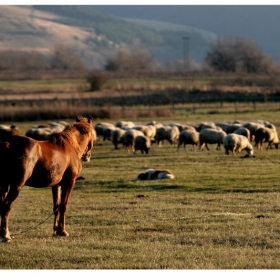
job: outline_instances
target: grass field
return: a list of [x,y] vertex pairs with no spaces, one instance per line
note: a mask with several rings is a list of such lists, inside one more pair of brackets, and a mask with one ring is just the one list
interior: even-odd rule
[[[216,151],[215,145],[210,145],[210,151],[176,151],[176,147],[166,143],[161,148],[153,145],[148,155],[133,154],[122,149],[114,151],[112,143],[98,141],[94,147],[91,161],[85,164],[81,174],[86,179],[78,181],[70,198],[66,226],[70,236],[66,238],[52,237],[52,198],[50,189],[36,189],[24,187],[14,205],[10,216],[10,231],[14,238],[11,243],[2,243],[0,251],[0,269],[7,269],[237,269],[280,269],[280,189],[279,177],[280,151],[276,149],[255,151],[256,158],[241,158],[245,153],[234,157],[225,155],[224,150]],[[175,180],[134,181],[136,175],[149,168],[170,169],[175,175]],[[236,118],[244,120],[265,119],[277,124],[278,131],[280,117],[278,111],[264,114],[237,115]],[[199,122],[217,118],[228,119],[227,115],[191,115],[188,120]],[[23,130],[32,124],[21,123]],[[137,120],[144,123],[149,120]],[[165,118],[165,122],[173,122]]]

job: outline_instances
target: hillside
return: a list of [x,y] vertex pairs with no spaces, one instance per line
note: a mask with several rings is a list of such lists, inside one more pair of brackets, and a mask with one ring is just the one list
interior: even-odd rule
[[95,9],[122,18],[132,18],[142,20],[149,20],[162,21],[175,24],[180,24],[185,26],[189,26],[214,33],[223,36],[230,36],[249,37],[253,40],[270,56],[280,63],[280,52],[278,47],[280,43],[280,36],[278,36],[278,29],[280,22],[280,5],[262,4],[257,6],[254,2],[250,5],[246,4],[242,5],[214,5],[210,3],[209,5],[124,5],[97,5],[91,6]]
[[42,52],[51,52],[55,46],[62,44],[68,46],[77,52],[81,58],[85,61],[88,68],[102,68],[107,58],[113,55],[119,50],[128,50],[139,47],[147,49],[155,59],[163,65],[172,60],[183,60],[183,55],[182,38],[187,35],[190,39],[190,54],[193,59],[200,62],[204,57],[210,43],[216,38],[215,34],[192,28],[186,26],[174,25],[170,28],[170,24],[166,25],[162,22],[157,22],[161,29],[155,28],[155,23],[148,22],[144,23],[126,19],[121,19],[111,15],[92,9],[87,6],[55,6],[48,5],[44,6],[1,6],[0,13],[0,49],[9,49],[14,48],[26,50],[38,50]]

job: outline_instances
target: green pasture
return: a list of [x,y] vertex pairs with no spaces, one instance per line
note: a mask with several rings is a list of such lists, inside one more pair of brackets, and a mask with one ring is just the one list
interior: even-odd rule
[[85,79],[43,79],[41,80],[14,80],[10,81],[0,80],[0,91],[2,94],[17,93],[17,94],[24,93],[31,93],[42,92],[46,93],[50,92],[70,92],[83,91],[90,88]]
[[[87,79],[59,79],[51,78],[53,79],[25,80],[0,80],[0,94],[19,93],[34,93],[41,92],[46,93],[81,92],[90,90],[90,85],[87,81]],[[204,77],[190,77],[186,78],[182,77],[167,77],[165,78],[108,78],[103,86],[104,89],[114,89],[147,88],[170,87],[184,87],[187,81],[189,86],[199,86],[208,85],[214,78]]]
[[[243,158],[245,151],[238,156],[226,156],[223,149],[217,152],[216,145],[209,145],[211,151],[184,150],[182,146],[178,153],[175,147],[167,143],[160,147],[152,145],[149,155],[129,152],[122,149],[115,150],[110,142],[97,141],[94,147],[91,162],[83,164],[81,176],[84,180],[78,180],[70,198],[66,224],[70,237],[52,237],[52,197],[50,189],[35,189],[25,186],[14,204],[10,218],[10,231],[14,238],[11,242],[0,244],[0,269],[7,269],[280,269],[280,185],[279,180],[280,150],[261,150],[255,151],[255,158]],[[169,169],[176,175],[174,180],[135,181],[136,176],[148,168]],[[234,116],[242,120],[264,119],[274,122],[280,130],[280,114],[276,111],[263,114],[243,114]],[[188,121],[231,120],[231,115],[190,115],[188,120],[177,117],[175,121]],[[19,123],[23,130],[34,123]],[[149,119],[133,120],[137,123],[146,123]],[[175,120],[165,118],[159,121],[170,123]],[[114,123],[117,120],[105,120]]]

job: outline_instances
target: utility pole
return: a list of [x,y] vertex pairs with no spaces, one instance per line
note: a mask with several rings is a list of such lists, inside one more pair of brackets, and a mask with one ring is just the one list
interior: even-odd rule
[[[184,61],[184,75],[186,72],[186,70],[189,70],[189,42],[190,38],[188,37],[183,37],[183,45]],[[185,101],[187,104],[189,100],[189,96],[187,88],[187,75],[185,78],[185,93],[184,95]]]
[[189,44],[190,38],[188,37],[183,37],[183,45],[184,61],[184,71],[185,71],[190,69],[189,56]]

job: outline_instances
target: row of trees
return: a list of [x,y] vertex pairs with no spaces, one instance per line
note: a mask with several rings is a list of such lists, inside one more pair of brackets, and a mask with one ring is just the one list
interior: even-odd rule
[[[261,49],[255,42],[248,38],[220,38],[214,43],[213,43],[206,55],[205,61],[199,66],[189,57],[190,70],[211,70],[225,72],[240,72],[265,74],[279,71],[279,65],[274,60],[261,50]],[[105,69],[110,71],[131,70],[145,70],[150,69],[153,64],[153,58],[143,51],[141,52],[138,51],[129,53],[125,53],[121,51],[114,56],[109,58],[105,67]],[[173,70],[183,69],[184,61],[182,60],[170,62],[167,66],[169,68],[173,68]]]
[[59,45],[54,48],[54,50],[48,53],[44,53],[37,51],[30,51],[30,52],[19,50],[0,50],[0,70],[28,70],[47,70],[51,69],[68,70],[75,70],[84,69],[85,67],[83,62],[75,52],[66,46],[62,45]]
[[[279,72],[279,66],[274,60],[261,50],[261,49],[255,42],[248,38],[219,38],[217,42],[213,43],[206,55],[205,61],[199,65],[189,58],[191,70],[210,70],[228,72],[234,72],[259,73],[257,74]],[[28,52],[17,50],[0,51],[0,70],[46,70],[50,69],[71,70],[76,70],[85,69],[85,66],[81,58],[72,50],[66,46],[62,45],[57,45],[52,52],[43,54],[37,51]],[[139,71],[156,69],[159,64],[148,52],[143,49],[134,49],[130,52],[120,51],[116,54],[106,59],[104,70],[115,72],[122,71]],[[171,62],[162,68],[174,70],[183,70],[183,59]]]

